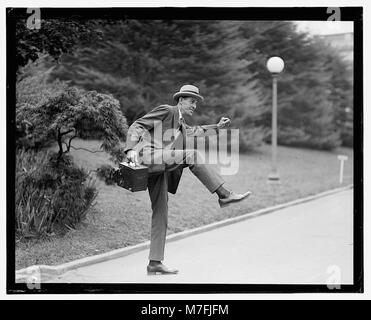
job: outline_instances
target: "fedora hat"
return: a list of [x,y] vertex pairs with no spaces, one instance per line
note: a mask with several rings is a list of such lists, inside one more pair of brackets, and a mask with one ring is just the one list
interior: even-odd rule
[[202,101],[205,99],[199,94],[199,90],[196,86],[190,85],[185,85],[180,88],[179,92],[178,92],[173,95],[174,100],[176,100],[180,97],[193,97]]

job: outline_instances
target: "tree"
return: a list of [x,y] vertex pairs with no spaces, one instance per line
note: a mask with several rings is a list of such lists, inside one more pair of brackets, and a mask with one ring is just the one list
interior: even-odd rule
[[[346,83],[341,81],[341,73],[335,70],[336,54],[320,45],[306,34],[297,31],[293,23],[282,21],[207,21],[157,20],[130,20],[110,24],[103,24],[103,40],[93,47],[81,46],[72,54],[63,55],[60,65],[51,73],[57,78],[69,81],[74,85],[90,90],[97,90],[111,94],[120,101],[121,109],[126,116],[129,124],[157,105],[164,103],[173,104],[171,93],[177,91],[182,84],[191,83],[199,86],[206,99],[192,119],[187,119],[189,123],[215,122],[221,114],[227,115],[234,119],[233,124],[241,130],[241,141],[246,144],[243,149],[250,149],[269,138],[271,124],[271,77],[265,65],[268,58],[273,55],[279,55],[285,60],[286,68],[280,76],[279,87],[279,132],[280,143],[332,149],[337,146],[343,134],[328,134],[339,130],[339,126],[332,124],[340,121],[349,124],[351,113],[338,110],[349,110],[349,97]],[[308,107],[304,105],[298,106],[301,102],[314,104],[304,121],[297,121],[301,116],[301,110]],[[329,90],[334,93],[344,90],[345,94],[333,96],[328,95]],[[324,129],[308,132],[319,125],[323,125]],[[308,140],[322,141],[320,145],[313,144]],[[329,67],[329,61],[333,61],[333,67]],[[299,137],[306,137],[302,142]],[[315,117],[323,117],[322,121]]]
[[[235,127],[248,122],[253,125],[251,119],[263,111],[265,97],[259,90],[259,83],[255,80],[251,80],[252,75],[247,67],[251,62],[242,57],[243,49],[245,45],[241,40],[240,23],[224,21],[176,21],[132,20],[106,26],[104,30],[104,41],[93,48],[81,47],[72,55],[65,55],[61,60],[61,65],[52,73],[59,79],[71,81],[71,84],[90,90],[101,90],[112,95],[120,101],[122,109],[130,123],[157,105],[163,103],[173,104],[171,92],[175,92],[185,83],[191,83],[200,87],[206,98],[193,119],[187,119],[189,123],[216,122],[222,113],[232,117],[237,113],[241,116],[235,123]],[[249,139],[260,139],[265,135],[253,135]],[[247,131],[253,131],[251,126]]]
[[336,128],[339,130],[341,140],[343,145],[349,147],[353,147],[353,112],[354,108],[353,103],[353,74],[352,65],[343,60],[340,56],[334,53],[332,48],[324,43],[320,38],[316,39],[318,46],[321,46],[326,58],[326,68],[328,73],[330,74],[328,92],[328,98],[334,106],[334,120]]
[[[293,23],[284,21],[268,22],[259,21],[243,25],[244,36],[248,39],[249,45],[246,54],[255,62],[250,65],[251,70],[256,73],[257,77],[262,85],[267,97],[271,98],[271,77],[265,66],[268,57],[276,55],[281,56],[285,62],[285,68],[280,76],[278,85],[279,91],[278,102],[278,142],[281,144],[324,149],[333,149],[341,144],[339,130],[335,123],[338,104],[344,97],[339,96],[336,102],[328,93],[333,92],[336,85],[331,81],[335,71],[334,68],[329,67],[329,62],[337,59],[336,53],[330,51],[315,39],[311,38],[305,33],[297,31]],[[271,110],[269,105],[265,113],[255,124],[270,128]],[[346,89],[342,83],[336,90]],[[267,140],[271,137],[267,136]]]
[[74,88],[67,88],[66,91],[61,92],[51,97],[43,103],[38,105],[33,105],[29,103],[22,103],[17,105],[16,116],[16,123],[20,129],[25,122],[26,124],[25,129],[18,139],[18,145],[28,148],[39,149],[57,141],[59,149],[57,156],[57,163],[61,160],[62,156],[70,151],[72,140],[78,137],[83,139],[90,138],[97,138],[103,141],[101,147],[113,156],[116,161],[122,161],[123,154],[118,151],[122,150],[121,143],[125,140],[127,128],[126,120],[122,114],[117,100],[110,96],[105,94],[101,94],[94,91],[87,92],[83,90]]
[[101,34],[99,20],[92,20],[61,18],[59,19],[42,19],[41,29],[31,29],[27,28],[26,19],[18,19],[16,22],[16,62],[17,68],[24,66],[30,61],[36,61],[41,54],[47,53],[57,61],[62,54],[67,53],[71,53],[77,44],[81,44],[85,45],[91,42],[101,41]]

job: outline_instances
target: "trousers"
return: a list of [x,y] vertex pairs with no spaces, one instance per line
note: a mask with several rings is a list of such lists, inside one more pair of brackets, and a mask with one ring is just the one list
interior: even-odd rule
[[202,156],[198,151],[191,149],[189,150],[175,150],[163,151],[163,160],[165,164],[165,172],[158,174],[149,176],[148,183],[148,189],[151,202],[152,213],[149,260],[155,260],[160,261],[164,260],[165,245],[168,222],[168,193],[167,176],[168,172],[181,166],[184,168],[188,167],[191,171],[206,188],[213,194],[224,182],[221,176],[213,169],[211,165],[204,163]]

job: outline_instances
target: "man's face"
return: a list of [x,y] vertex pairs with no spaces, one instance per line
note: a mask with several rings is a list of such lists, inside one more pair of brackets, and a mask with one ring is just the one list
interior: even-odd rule
[[196,108],[196,105],[198,101],[196,98],[190,97],[180,97],[179,100],[180,112],[181,110],[182,114],[186,114],[192,116],[193,113]]

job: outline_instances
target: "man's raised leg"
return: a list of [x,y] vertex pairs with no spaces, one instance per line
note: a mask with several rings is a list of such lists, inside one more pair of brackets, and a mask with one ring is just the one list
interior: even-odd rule
[[200,180],[211,193],[216,192],[219,198],[219,205],[222,207],[228,206],[229,204],[241,201],[247,198],[252,193],[249,191],[243,194],[238,194],[232,191],[230,191],[224,188],[224,180],[217,171],[213,169],[212,165],[206,163],[201,153],[193,149],[188,149],[184,150],[168,150],[163,152],[163,159],[168,168],[173,168],[178,165],[188,166],[193,174]]

